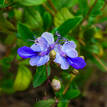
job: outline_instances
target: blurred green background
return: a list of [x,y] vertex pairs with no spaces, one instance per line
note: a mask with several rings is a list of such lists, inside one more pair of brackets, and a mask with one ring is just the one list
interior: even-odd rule
[[[46,107],[44,106],[51,107],[106,107],[107,105],[107,71],[107,0],[0,0],[0,107]],[[72,67],[68,70],[65,71],[61,70],[59,66],[52,62],[52,61],[42,67],[31,67],[29,64],[29,59],[24,59],[20,58],[17,54],[17,48],[24,46],[29,46],[33,44],[32,40],[38,37],[44,32],[48,31],[54,34],[57,30],[64,38],[75,41],[80,56],[84,56],[86,61],[87,65],[84,69],[80,70],[75,73]],[[54,79],[59,80],[61,84],[61,89],[55,91],[50,83],[47,82],[49,78],[51,82]],[[69,87],[64,95],[63,93],[67,86],[68,83]],[[75,77],[72,82],[69,80],[75,75]],[[46,68],[48,72],[48,78],[46,72]]]

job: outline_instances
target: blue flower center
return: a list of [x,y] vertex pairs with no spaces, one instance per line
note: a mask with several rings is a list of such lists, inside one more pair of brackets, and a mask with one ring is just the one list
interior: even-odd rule
[[44,56],[49,54],[51,50],[53,50],[55,46],[56,43],[52,44],[47,48],[47,50],[39,53],[40,56]]

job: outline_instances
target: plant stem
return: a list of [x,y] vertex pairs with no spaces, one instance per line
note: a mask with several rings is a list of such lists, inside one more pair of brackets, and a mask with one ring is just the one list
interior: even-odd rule
[[92,10],[96,4],[98,0],[95,0],[95,1],[91,7],[90,8],[86,15],[80,24],[80,25],[86,20],[87,20]]
[[47,81],[48,79],[47,84],[51,82],[50,81],[48,74],[48,68],[47,67],[48,65],[46,63],[46,69]]
[[68,83],[65,88],[63,92],[63,95],[66,93],[69,88],[72,81],[75,77],[77,75],[73,74],[72,75],[70,81]]
[[52,1],[50,0],[48,0],[48,2],[54,11],[56,14],[57,12],[57,11]]
[[11,45],[7,46],[7,51],[5,55],[5,57],[8,57],[10,55],[11,51],[11,49],[16,43],[17,38],[15,36],[13,43]]
[[46,4],[43,4],[43,6],[53,17],[54,15],[53,11],[49,8],[48,8]]
[[78,39],[78,40],[80,43],[81,44],[84,46],[86,46],[85,42],[81,39]]
[[94,54],[93,53],[93,57],[104,67],[105,71],[107,71],[107,68],[102,62],[99,58],[99,57]]
[[102,11],[103,11],[107,4],[107,2],[106,0],[101,10]]
[[[102,62],[97,55],[93,54],[92,55],[104,68],[106,72],[107,70],[107,68]],[[86,46],[85,42],[81,40],[78,41],[84,46]]]

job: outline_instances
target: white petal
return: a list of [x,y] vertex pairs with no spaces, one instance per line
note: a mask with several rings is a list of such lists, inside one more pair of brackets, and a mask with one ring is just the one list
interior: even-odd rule
[[46,64],[49,60],[49,55],[44,55],[46,56],[41,57],[39,61],[37,62],[37,66],[40,66]]
[[60,54],[58,53],[56,53],[56,57],[54,61],[55,62],[60,64],[62,69],[64,69],[64,70],[69,68],[69,64],[64,57],[60,56]]
[[41,51],[45,51],[48,47],[49,45],[46,39],[42,37],[38,38],[37,37],[36,44],[40,46]]
[[68,56],[72,58],[78,57],[78,52],[74,49],[68,49],[64,51],[66,54]]
[[46,39],[48,43],[49,44],[53,44],[54,42],[53,34],[46,32],[45,31],[42,35],[42,37]]
[[39,66],[43,65],[49,61],[49,57],[50,56],[46,55],[42,57],[41,56],[37,56],[30,59],[30,65],[34,66],[37,65],[35,66]]
[[76,45],[74,41],[68,41],[64,43],[62,47],[62,49],[63,51],[69,49],[75,49],[76,47]]
[[36,52],[40,52],[41,50],[40,45],[37,44],[33,44],[31,47],[32,50]]
[[29,62],[31,66],[33,66],[37,65],[37,64],[41,57],[39,56],[35,56],[37,57],[32,57]]

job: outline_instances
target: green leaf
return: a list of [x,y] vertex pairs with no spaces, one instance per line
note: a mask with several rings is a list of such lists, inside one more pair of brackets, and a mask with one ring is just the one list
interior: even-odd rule
[[[88,80],[90,80],[90,78],[93,74],[93,70],[92,66],[89,66],[89,68],[85,70],[81,71],[83,72],[78,72],[80,73],[76,76],[75,80],[78,86],[78,87],[82,87],[85,88],[82,86],[86,85]],[[93,64],[92,63],[92,62],[88,60],[87,63],[89,65]],[[82,78],[82,79],[81,80],[81,78]]]
[[[19,65],[20,63],[20,67],[22,65],[29,65],[29,59],[25,59],[21,61],[20,61]],[[21,58],[21,57],[20,56],[20,58]]]
[[34,39],[33,34],[29,29],[28,27],[21,23],[18,23],[17,28],[18,35],[17,36],[21,39],[25,41]]
[[68,107],[69,101],[70,100],[62,99],[58,101],[60,102],[57,104],[57,107]]
[[74,17],[71,13],[67,8],[63,8],[59,11],[58,11],[54,18],[54,24],[57,28],[58,27],[63,23],[65,23],[63,22],[69,19]]
[[6,0],[0,0],[0,5],[3,5],[5,1]]
[[69,88],[67,92],[65,93],[64,98],[65,99],[73,99],[79,96],[80,94],[80,90],[79,90],[77,85],[73,80],[72,83],[71,83]]
[[8,70],[11,66],[11,63],[14,57],[13,55],[9,55],[8,57],[4,57],[4,58],[0,60],[0,65],[3,72],[8,72]]
[[38,102],[33,106],[35,107],[52,107],[52,106],[55,102],[55,100],[53,99],[50,99],[46,100],[42,100]]
[[[5,33],[8,34],[12,34],[14,30],[15,31],[16,30],[14,25],[9,21],[1,15],[0,16],[0,30]],[[0,14],[1,14],[1,13],[0,12]]]
[[102,22],[107,22],[107,17],[103,17],[99,19],[98,22],[99,24],[99,22],[104,23]]
[[31,29],[32,29],[36,30],[34,29],[38,30],[42,30],[43,25],[43,21],[39,11],[36,11],[38,10],[33,7],[32,8],[30,7],[31,8],[26,8],[25,11],[25,24]]
[[19,9],[21,8],[17,9],[14,9],[14,15],[15,19],[19,21],[20,20],[22,19],[23,13],[23,9]]
[[103,48],[106,48],[107,50],[107,39],[105,37],[105,39],[102,43]]
[[87,43],[91,42],[92,38],[93,38],[95,33],[96,33],[96,28],[94,27],[90,27],[92,28],[87,28],[84,33],[83,35],[85,40],[86,42],[87,40]]
[[[102,13],[103,11],[103,14],[102,16],[104,17],[107,17],[107,5],[105,6],[104,7]],[[106,3],[105,2],[105,4],[106,4]]]
[[14,43],[16,36],[16,34],[14,33],[10,35],[9,33],[6,39],[5,38],[5,43],[6,45],[10,45]]
[[67,99],[73,99],[79,96],[80,94],[80,90],[76,89],[69,89],[66,93],[64,97]]
[[0,0],[0,7],[3,7],[5,2],[5,0]]
[[[50,75],[51,69],[50,71],[50,66],[49,65],[47,66],[43,65],[45,66],[38,67],[34,76],[33,83],[33,87],[35,87],[35,88],[39,86],[43,83],[44,83],[44,82],[47,78],[47,72],[48,72],[48,77]],[[47,67],[47,68],[46,69],[46,67]],[[47,71],[46,71],[46,70],[47,70]]]
[[62,0],[52,0],[54,5],[55,5],[55,8],[59,10],[60,9],[64,7],[68,7],[69,8],[73,6],[78,3],[78,0],[63,0],[63,3]]
[[98,45],[96,43],[95,45],[91,45],[87,47],[88,52],[98,54],[100,53],[100,49]]
[[50,27],[52,23],[52,17],[50,13],[49,12],[45,12],[43,16],[44,22],[44,28],[46,29]]
[[[65,102],[69,100],[73,99],[79,96],[80,94],[80,90],[78,88],[77,84],[73,81],[72,81],[66,93],[63,95],[63,93],[67,84],[66,85],[66,81],[64,85],[62,83],[61,85],[61,89],[57,92],[56,93],[57,98],[60,98],[60,100]],[[67,83],[68,82],[70,81],[66,79]]]
[[95,1],[96,0],[91,0],[88,2],[89,6],[91,6]]
[[0,93],[5,93],[10,94],[14,93],[13,83],[15,82],[13,80],[10,76],[9,78],[3,77],[5,78],[1,80],[0,83]]
[[22,0],[24,1],[20,0],[15,0],[18,2],[23,5],[28,6],[34,6],[43,4],[46,0]]
[[94,57],[95,56],[91,56],[90,60],[95,64],[96,64],[97,67],[103,72],[107,72],[107,65],[106,67],[107,63],[105,63],[102,59]]
[[[102,8],[104,4],[104,0],[97,0],[97,1],[90,14],[90,16],[95,17],[98,15],[101,15],[102,11],[101,13],[101,8]],[[95,2],[94,1],[94,3],[95,3]]]
[[66,21],[60,26],[59,27],[57,30],[61,35],[65,35],[71,30],[77,26],[81,21],[83,18],[82,16],[79,16],[71,19],[69,19]]
[[8,13],[8,18],[10,19],[14,18],[14,10],[10,10]]
[[23,91],[28,88],[31,82],[32,78],[32,74],[30,70],[25,66],[21,65],[22,66],[19,66],[18,70],[15,81],[14,82],[14,89],[17,91]]
[[86,0],[79,0],[78,4],[79,2],[79,9],[80,7],[79,11],[84,17],[87,13],[89,8],[88,5],[88,1]]

